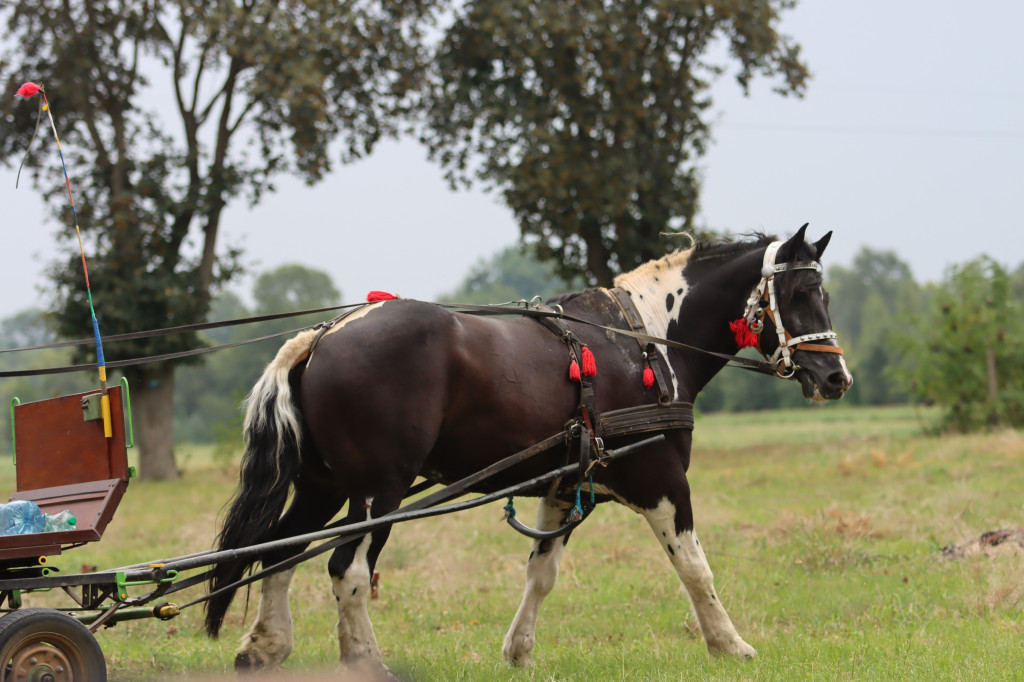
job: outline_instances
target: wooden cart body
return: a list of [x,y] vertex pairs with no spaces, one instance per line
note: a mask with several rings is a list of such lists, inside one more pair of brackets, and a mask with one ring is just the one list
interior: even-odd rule
[[125,419],[126,395],[121,386],[109,389],[112,435],[105,437],[103,421],[97,410],[99,392],[95,391],[16,405],[12,409],[17,488],[9,500],[32,500],[44,513],[55,514],[68,508],[76,518],[75,530],[7,536],[0,536],[0,565],[38,565],[46,561],[42,557],[60,554],[63,547],[98,541],[112,518],[133,474],[127,460],[128,437]]

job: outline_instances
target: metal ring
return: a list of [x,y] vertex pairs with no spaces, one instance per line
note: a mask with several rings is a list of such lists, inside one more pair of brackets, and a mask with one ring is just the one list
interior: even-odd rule
[[789,379],[793,378],[797,370],[797,365],[792,365],[785,371],[787,372],[782,372],[777,369],[775,375],[782,379]]

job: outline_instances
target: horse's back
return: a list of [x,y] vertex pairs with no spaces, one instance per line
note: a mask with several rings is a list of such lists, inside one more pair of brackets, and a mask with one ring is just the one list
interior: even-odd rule
[[[348,476],[364,468],[366,477],[415,475],[423,465],[437,470],[440,477],[461,476],[484,467],[487,463],[557,433],[573,413],[578,400],[576,388],[566,379],[568,358],[564,343],[534,320],[522,318],[502,319],[461,314],[433,304],[398,299],[362,309],[358,318],[343,322],[318,341],[301,376],[301,410],[318,449],[331,466],[331,456],[344,457]],[[368,453],[360,467],[357,451]]]

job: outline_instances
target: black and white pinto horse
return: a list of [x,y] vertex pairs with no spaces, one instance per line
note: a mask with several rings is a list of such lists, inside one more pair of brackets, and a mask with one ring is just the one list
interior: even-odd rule
[[[395,512],[418,476],[442,483],[458,480],[561,431],[579,406],[579,385],[569,379],[567,346],[536,319],[471,316],[429,303],[400,299],[368,304],[333,327],[314,345],[315,331],[304,331],[284,345],[249,395],[245,427],[246,445],[238,488],[218,539],[223,550],[320,530],[348,502],[347,524]],[[700,244],[645,264],[615,280],[638,311],[648,335],[723,354],[735,354],[747,335],[785,376],[796,376],[807,398],[837,400],[853,382],[831,329],[819,261],[832,233],[815,243],[805,242],[805,226],[785,243],[764,237],[733,243]],[[674,428],[664,440],[593,471],[598,501],[616,500],[644,516],[686,588],[709,652],[749,658],[756,651],[740,637],[716,594],[711,571],[695,531],[687,478],[692,432]],[[337,635],[342,663],[385,670],[367,611],[373,569],[391,528],[386,527],[335,549],[328,564],[338,611]],[[596,413],[658,403],[658,389],[645,385],[643,347],[633,338],[576,322],[565,323],[591,352],[599,371],[591,379]],[[243,638],[234,664],[239,668],[278,666],[292,650],[292,623],[288,603],[291,568],[264,578],[256,620]],[[503,655],[511,664],[529,662],[541,603],[553,588],[567,537],[535,541],[528,563],[525,593],[504,642]],[[726,358],[661,343],[656,352],[673,402],[690,402],[725,364]],[[608,289],[591,289],[549,301],[568,317],[625,330],[628,320]],[[558,446],[488,480],[484,491],[496,490],[565,465],[569,454]],[[540,499],[538,525],[541,530],[560,528],[570,511],[568,485]],[[210,582],[212,592],[239,579],[254,561],[236,560],[217,564]],[[217,636],[234,591],[229,589],[207,602],[207,633]],[[300,551],[293,547],[261,557],[267,567]],[[638,440],[637,436],[620,436],[609,448]]]

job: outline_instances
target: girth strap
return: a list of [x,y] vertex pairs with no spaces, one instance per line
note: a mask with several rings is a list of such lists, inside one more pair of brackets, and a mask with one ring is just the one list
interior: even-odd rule
[[686,402],[672,402],[656,405],[642,405],[605,412],[598,418],[595,430],[600,437],[604,438],[677,429],[692,430],[694,426],[693,404]]

